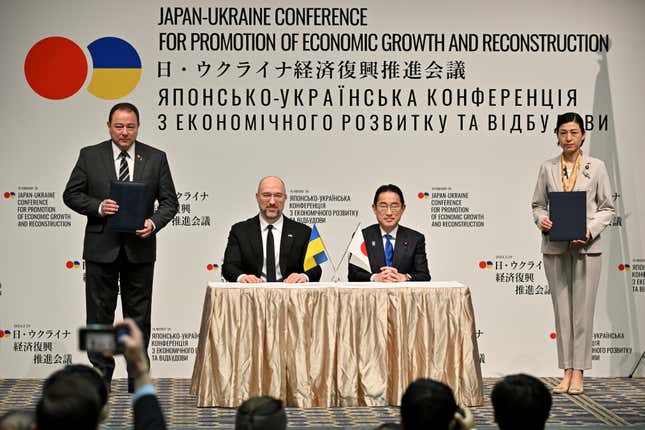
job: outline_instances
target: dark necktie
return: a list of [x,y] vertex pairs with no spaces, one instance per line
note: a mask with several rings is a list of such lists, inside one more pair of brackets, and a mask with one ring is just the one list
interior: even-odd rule
[[275,255],[274,240],[272,232],[273,227],[272,225],[268,225],[267,241],[266,246],[266,265],[267,269],[266,273],[267,277],[267,282],[276,282],[276,272]]
[[121,160],[120,162],[119,177],[119,181],[129,181],[129,170],[127,160],[126,160],[129,156],[127,152],[126,151],[122,151],[120,155]]
[[385,256],[386,266],[390,267],[392,266],[393,252],[393,246],[390,240],[391,240],[392,236],[390,234],[386,234],[385,236],[386,240],[385,245]]

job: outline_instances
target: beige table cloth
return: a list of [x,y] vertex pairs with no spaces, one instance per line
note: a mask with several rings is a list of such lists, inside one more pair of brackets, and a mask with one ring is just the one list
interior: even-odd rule
[[407,385],[417,377],[427,377],[445,382],[453,389],[458,403],[469,406],[483,405],[482,379],[470,290],[458,282],[398,283],[316,283],[293,285],[273,283],[252,286],[236,283],[209,283],[206,291],[197,353],[192,378],[191,393],[197,395],[197,406],[236,407],[250,396],[269,395],[284,400],[288,406],[307,407],[332,407],[398,405]]

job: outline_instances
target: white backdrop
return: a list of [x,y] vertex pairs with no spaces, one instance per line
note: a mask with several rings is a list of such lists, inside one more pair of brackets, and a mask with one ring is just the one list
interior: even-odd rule
[[[425,233],[432,280],[455,280],[472,287],[484,377],[522,371],[543,376],[558,374],[552,311],[539,251],[539,234],[531,219],[530,202],[540,162],[559,153],[553,130],[557,114],[574,110],[588,117],[591,129],[582,149],[606,162],[612,179],[618,216],[605,232],[607,248],[596,312],[593,376],[627,375],[645,347],[645,258],[642,192],[645,177],[642,168],[645,153],[640,141],[643,108],[644,28],[645,4],[639,1],[546,1],[533,4],[499,0],[475,3],[361,1],[253,2],[225,5],[237,8],[267,8],[268,21],[251,25],[161,21],[160,15],[180,13],[163,2],[62,0],[55,2],[25,0],[0,4],[0,36],[3,42],[1,97],[0,218],[3,229],[0,263],[0,378],[43,377],[66,362],[87,360],[78,350],[76,332],[84,320],[82,241],[85,219],[63,206],[62,192],[81,147],[107,139],[107,112],[116,101],[133,101],[141,110],[140,140],[167,152],[182,208],[178,218],[159,233],[153,304],[153,364],[156,377],[190,377],[206,282],[217,280],[230,225],[257,213],[254,194],[259,178],[270,173],[284,178],[290,198],[286,214],[316,224],[335,264],[340,258],[356,225],[375,222],[370,206],[374,190],[383,183],[396,183],[404,190],[407,206],[402,223]],[[67,37],[81,48],[90,68],[79,91],[59,101],[42,97],[27,84],[24,60],[34,43],[51,36]],[[135,48],[142,62],[141,78],[133,91],[117,100],[105,100],[87,91],[94,72],[89,43],[106,36],[122,38]],[[277,25],[278,8],[365,8],[363,25]],[[373,33],[376,50],[305,50],[305,39],[345,38]],[[242,41],[246,32],[277,40],[275,51],[238,46],[228,51],[213,43],[237,33]],[[445,42],[403,51],[389,51],[387,41],[412,39]],[[215,12],[214,3],[185,0],[171,6],[204,13]],[[217,51],[191,47],[192,33],[205,33]],[[532,37],[529,49],[505,49],[506,39]],[[575,41],[560,52],[538,42],[549,38]],[[174,39],[161,33],[185,34],[187,50],[168,50]],[[323,265],[323,281],[332,279],[332,264]],[[469,41],[470,46],[450,46],[453,38]],[[346,280],[346,262],[340,262],[339,275]],[[597,43],[610,41],[610,50],[596,49]],[[283,40],[295,40],[294,49],[284,49]],[[191,114],[196,115],[196,130],[189,130]],[[214,97],[188,97],[205,91]],[[48,219],[35,220],[34,214],[48,214]],[[441,217],[457,213],[462,220]]]

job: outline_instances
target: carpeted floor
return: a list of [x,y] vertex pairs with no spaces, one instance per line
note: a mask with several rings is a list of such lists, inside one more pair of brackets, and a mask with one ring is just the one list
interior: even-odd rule
[[[583,427],[587,430],[599,428],[645,428],[645,378],[587,378],[585,382],[585,394],[580,396],[554,395],[554,401],[548,425],[548,429],[575,428]],[[189,394],[190,379],[156,379],[155,383],[170,429],[233,429],[235,409],[226,408],[196,408],[196,398]],[[398,407],[351,407],[353,408],[308,409],[288,408],[288,428],[312,430],[331,428],[345,428],[355,430],[372,429],[382,422],[398,422]],[[12,409],[31,409],[37,400],[42,380],[28,379],[23,380],[8,379],[0,381],[0,414]],[[130,428],[132,424],[130,397],[126,391],[125,380],[114,380],[111,402],[112,408],[109,420],[104,424],[104,428],[115,429]],[[484,389],[486,401],[483,407],[472,408],[479,429],[495,428],[489,396],[496,379],[484,379]],[[554,378],[543,378],[544,382],[551,387],[559,381]]]

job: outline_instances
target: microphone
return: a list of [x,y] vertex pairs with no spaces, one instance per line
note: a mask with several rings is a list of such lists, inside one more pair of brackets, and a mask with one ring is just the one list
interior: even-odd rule
[[563,167],[563,175],[566,176],[564,177],[568,179],[568,173],[566,167]]

